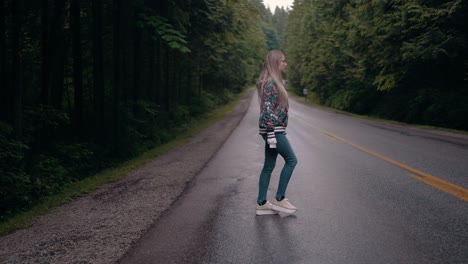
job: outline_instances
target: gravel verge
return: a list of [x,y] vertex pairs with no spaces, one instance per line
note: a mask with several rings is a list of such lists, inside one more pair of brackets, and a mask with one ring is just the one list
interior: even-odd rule
[[0,237],[0,263],[116,263],[131,247],[159,218],[183,192],[188,184],[203,168],[222,145],[242,119],[248,108],[254,90],[250,89],[241,99],[235,109],[224,118],[204,130],[194,137],[186,144],[178,147],[165,154],[154,159],[117,182],[105,185],[94,193],[79,197],[69,204],[59,207],[51,213],[37,218],[30,228],[19,230],[9,235]]

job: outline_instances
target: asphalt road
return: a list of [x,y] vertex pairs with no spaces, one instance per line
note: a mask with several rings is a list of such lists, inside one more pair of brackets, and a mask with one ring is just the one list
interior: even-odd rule
[[[246,115],[221,148],[202,171],[190,184],[185,193],[129,252],[121,259],[120,263],[413,263],[468,263],[468,137],[450,133],[364,120],[291,102],[288,137],[298,158],[298,164],[288,187],[287,198],[300,209],[293,215],[254,216],[258,177],[263,163],[263,142],[257,131],[258,101],[254,98]],[[283,161],[279,158],[271,182],[269,200],[273,199]]]

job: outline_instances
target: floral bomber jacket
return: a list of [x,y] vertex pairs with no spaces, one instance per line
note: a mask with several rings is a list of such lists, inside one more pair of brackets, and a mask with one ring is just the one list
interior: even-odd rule
[[261,99],[261,107],[260,111],[259,124],[260,134],[267,134],[270,136],[275,134],[273,133],[286,133],[286,129],[288,121],[288,107],[283,108],[279,106],[277,99],[278,99],[279,93],[276,83],[272,79],[266,86],[263,95]]

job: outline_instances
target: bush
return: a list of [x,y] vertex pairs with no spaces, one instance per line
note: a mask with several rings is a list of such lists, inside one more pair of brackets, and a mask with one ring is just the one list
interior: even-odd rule
[[24,152],[28,149],[26,145],[14,139],[13,129],[8,125],[0,121],[0,221],[4,219],[18,207],[22,207],[30,202],[29,192],[30,190],[30,178],[23,172],[24,162]]
[[31,194],[32,198],[37,199],[44,196],[51,195],[55,193],[60,190],[62,186],[72,182],[72,178],[69,171],[72,169],[65,168],[62,161],[56,157],[45,154],[37,156],[30,170],[31,178],[32,192]]
[[72,137],[73,133],[68,114],[45,106],[40,106],[26,110],[24,116],[24,141],[19,141],[15,139],[14,131],[10,125],[0,122],[0,221],[4,221],[19,211],[27,209],[42,198],[61,191],[65,185],[92,175],[97,171],[116,164],[169,141],[179,133],[188,129],[189,122],[192,118],[202,116],[217,106],[229,102],[234,96],[232,92],[217,93],[210,91],[202,91],[202,97],[194,97],[192,106],[174,105],[170,110],[162,111],[156,104],[145,101],[140,101],[126,104],[121,106],[119,115],[121,127],[117,147],[106,142],[95,143],[93,138],[88,140],[77,137]]
[[374,98],[373,94],[370,94],[363,89],[341,89],[331,96],[327,101],[328,105],[336,109],[353,112],[355,113],[362,114],[368,113],[370,108],[372,107]]

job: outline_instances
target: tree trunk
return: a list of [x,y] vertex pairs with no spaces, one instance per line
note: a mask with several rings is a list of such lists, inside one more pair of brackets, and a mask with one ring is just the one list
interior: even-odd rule
[[201,62],[199,57],[198,60],[198,98],[201,98],[201,91],[203,83],[203,77],[201,67]]
[[155,69],[156,70],[155,64],[156,56],[156,44],[154,40],[150,37],[148,41],[149,41],[149,47],[148,47],[150,51],[149,56],[149,65],[148,69],[149,75],[148,73],[149,82],[147,88],[147,95],[151,98],[151,102],[157,103],[157,94],[156,79],[155,75],[156,75]]
[[72,0],[71,5],[71,16],[72,38],[73,60],[73,72],[74,94],[74,126],[77,132],[81,130],[83,126],[83,91],[82,68],[82,53],[81,46],[80,11],[81,13],[80,4],[80,0]]
[[16,0],[12,2],[12,29],[11,33],[12,43],[12,77],[11,88],[14,93],[14,99],[12,100],[14,104],[14,127],[16,136],[18,140],[22,140],[22,128],[23,124],[22,111],[23,87],[21,70],[22,72],[22,58],[21,54],[22,50],[22,40],[21,36],[22,24],[23,0]]
[[131,77],[131,66],[132,62],[130,55],[131,50],[130,39],[134,36],[130,34],[130,26],[132,17],[130,16],[133,5],[127,1],[119,0],[119,12],[115,13],[119,18],[119,33],[120,67],[120,93],[119,98],[120,102],[125,104],[131,99],[132,85],[133,85]]
[[52,25],[52,32],[50,40],[51,45],[53,51],[52,56],[52,64],[50,68],[51,94],[51,101],[52,105],[57,109],[62,109],[62,101],[64,90],[64,79],[65,57],[65,40],[64,27],[65,5],[65,0],[55,0],[54,19]]
[[172,101],[176,107],[177,106],[179,105],[180,90],[179,85],[179,71],[177,68],[176,63],[178,66],[182,65],[181,60],[182,62],[182,58],[178,56],[179,55],[175,52],[174,51],[171,62],[172,66],[171,72],[172,70],[172,82],[170,90],[172,90]]
[[133,53],[133,76],[134,80],[132,89],[132,99],[134,103],[140,99],[141,97],[141,93],[140,89],[141,87],[141,71],[143,71],[143,69],[141,61],[141,33],[140,29],[136,24],[133,29],[134,33],[133,40],[134,47],[133,48],[134,52]]
[[190,58],[188,58],[187,67],[188,71],[187,69],[188,78],[187,76],[186,91],[186,104],[190,106],[192,102],[192,93],[191,95],[192,87],[192,66],[191,68],[192,63],[192,59]]
[[9,119],[8,114],[8,102],[9,98],[8,93],[9,87],[6,79],[8,75],[6,74],[7,64],[6,30],[5,27],[5,8],[6,8],[4,0],[0,0],[0,120],[5,120]]
[[171,95],[170,82],[169,84],[170,78],[170,68],[169,70],[170,60],[169,62],[171,50],[169,48],[165,51],[164,70],[164,77],[165,75],[164,82],[164,86],[163,88],[165,91],[164,103],[163,106],[165,110],[169,110],[170,108],[170,102]]
[[116,147],[119,139],[118,137],[119,133],[119,108],[121,88],[121,50],[120,20],[121,4],[121,0],[113,0],[113,78],[112,101],[112,141]]
[[42,58],[41,73],[41,88],[40,103],[48,105],[50,104],[49,69],[50,62],[49,53],[49,7],[48,0],[42,0],[42,4],[41,9],[42,7],[41,24],[42,31],[41,40],[41,54]]
[[162,76],[163,72],[162,65],[162,51],[161,53],[162,45],[161,40],[158,40],[156,44],[156,52],[157,68],[155,74],[157,78],[156,79],[157,101],[156,101],[159,106],[161,106],[163,102],[163,94],[164,96],[162,81]]
[[102,0],[93,0],[92,6],[93,26],[93,37],[92,35],[93,43],[93,90],[94,98],[93,102],[95,115],[95,123],[96,139],[99,143],[103,143],[105,138],[104,111],[104,82],[103,59],[103,42],[102,38],[103,32],[103,26],[102,17],[103,9]]

